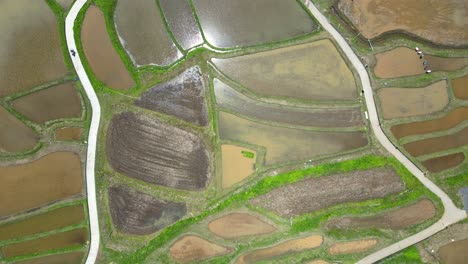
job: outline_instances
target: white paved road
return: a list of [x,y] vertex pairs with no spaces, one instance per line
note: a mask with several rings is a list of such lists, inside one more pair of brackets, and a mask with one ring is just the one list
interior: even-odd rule
[[305,0],[306,6],[314,16],[320,23],[324,29],[328,31],[333,37],[357,70],[361,80],[362,84],[370,122],[372,130],[380,143],[412,173],[431,191],[441,199],[445,210],[441,219],[430,227],[416,234],[378,251],[362,259],[357,263],[373,263],[416,243],[440,231],[446,227],[463,219],[467,216],[465,211],[457,208],[449,197],[435,184],[425,177],[424,173],[420,170],[404,155],[393,145],[384,133],[380,126],[372,89],[368,73],[366,69],[358,57],[338,31],[331,25],[323,14],[312,4],[310,0]]
[[[88,145],[86,161],[86,170],[85,175],[86,179],[87,201],[88,205],[90,229],[90,242],[88,255],[86,260],[86,264],[94,264],[98,255],[100,239],[98,218],[96,198],[95,179],[95,159],[97,138],[100,119],[101,111],[98,99],[84,68],[78,53],[74,56],[70,55],[76,72],[83,86],[91,105],[92,115],[88,138]],[[65,29],[67,45],[69,50],[77,51],[74,35],[74,22],[79,12],[86,2],[86,0],[76,0],[76,1],[67,15],[65,23]]]

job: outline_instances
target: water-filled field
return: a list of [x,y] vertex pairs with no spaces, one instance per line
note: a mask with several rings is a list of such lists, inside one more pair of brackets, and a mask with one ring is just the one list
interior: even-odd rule
[[72,253],[67,253],[55,255],[50,255],[43,257],[39,257],[27,260],[16,262],[14,263],[17,264],[71,264],[82,263],[83,257],[86,255],[82,252],[70,252]]
[[0,107],[0,151],[7,152],[19,152],[26,151],[33,148],[37,144],[39,137],[35,131],[20,121],[14,116],[2,107]]
[[[256,152],[252,150],[245,148],[233,145],[225,144],[221,145],[222,165],[222,188],[228,188],[237,183],[243,180],[254,172],[254,167],[256,160]],[[246,156],[244,153],[251,153],[251,157]]]
[[421,163],[431,172],[437,173],[447,169],[455,167],[459,165],[464,162],[465,158],[465,157],[464,153],[457,153],[448,155],[425,160],[425,161]]
[[438,255],[439,253],[440,257],[444,264],[460,264],[465,262],[468,258],[468,251],[466,250],[468,247],[468,238],[463,240],[453,242],[443,246],[438,250]]
[[452,80],[452,86],[454,94],[456,97],[462,100],[468,100],[468,75],[465,75],[465,76]]
[[83,130],[82,128],[76,127],[66,127],[64,128],[60,128],[55,131],[55,140],[62,141],[76,140],[80,140],[82,136]]
[[468,144],[468,127],[466,127],[460,131],[453,134],[432,138],[412,142],[404,145],[405,149],[413,156],[419,156],[431,153],[447,150],[453,148],[460,147]]

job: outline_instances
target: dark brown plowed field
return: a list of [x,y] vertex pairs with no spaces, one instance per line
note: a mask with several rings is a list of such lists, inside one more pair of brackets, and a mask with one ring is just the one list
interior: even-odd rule
[[432,172],[436,173],[447,169],[455,167],[461,164],[465,159],[465,155],[462,153],[456,153],[449,155],[435,158],[427,160],[422,163],[430,172]]
[[179,203],[162,200],[130,188],[125,186],[115,186],[108,189],[109,201],[109,207],[114,225],[120,230],[125,233],[140,235],[150,234],[159,230],[177,221],[186,214],[186,207],[184,203]]
[[468,75],[465,75],[465,76],[452,80],[452,85],[454,94],[458,99],[467,100],[468,100]]
[[56,255],[51,255],[43,257],[36,258],[28,260],[16,262],[13,263],[18,264],[75,264],[82,263],[83,258],[84,254],[83,252],[71,252],[73,253],[68,253]]
[[464,129],[454,134],[433,138],[426,139],[409,143],[404,145],[404,148],[413,156],[419,156],[427,154],[441,151],[462,146],[468,144],[468,127],[465,127]]
[[383,213],[375,216],[365,217],[360,218],[356,217],[350,217],[342,218],[331,221],[328,225],[329,228],[341,228],[339,229],[348,228],[380,228],[399,229],[403,229],[411,225],[421,223],[435,216],[436,210],[432,202],[428,199],[423,199],[412,205],[388,212]]
[[209,158],[204,144],[198,137],[191,133],[173,126],[163,123],[159,120],[129,112],[124,112],[114,116],[108,129],[107,144],[107,155],[109,163],[116,171],[146,182],[174,188],[190,190],[200,190],[205,188],[209,178]]
[[462,122],[468,119],[468,107],[461,107],[454,110],[445,116],[437,119],[426,121],[395,125],[396,126],[391,127],[391,130],[394,136],[398,139],[407,136],[422,134],[430,133],[442,130],[446,130],[452,128],[456,126]]
[[379,168],[370,170],[334,175],[308,179],[292,184],[281,187],[252,200],[252,204],[263,207],[276,213],[284,217],[288,217],[300,215],[329,207],[335,205],[348,202],[355,202],[384,197],[388,195],[403,191],[405,188],[404,184],[394,170],[387,168]]
[[207,109],[204,96],[205,87],[199,67],[192,67],[174,79],[168,82],[154,86],[142,95],[139,99],[135,101],[135,105],[151,110],[174,116],[181,119],[198,125],[205,126],[208,122]]

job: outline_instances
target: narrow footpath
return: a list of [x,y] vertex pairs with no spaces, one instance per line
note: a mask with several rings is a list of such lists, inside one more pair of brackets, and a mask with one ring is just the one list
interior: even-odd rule
[[323,27],[326,30],[331,34],[358,72],[362,85],[371,127],[377,139],[385,148],[390,153],[397,159],[427,188],[440,198],[443,204],[445,210],[442,218],[431,226],[424,230],[367,256],[358,262],[359,264],[374,263],[401,250],[419,242],[429,237],[442,230],[448,226],[466,218],[467,215],[465,211],[457,208],[447,194],[443,192],[440,188],[427,178],[422,171],[417,168],[408,158],[395,147],[387,137],[380,126],[379,120],[373,95],[373,90],[370,83],[370,79],[367,70],[364,66],[361,61],[338,31],[330,24],[326,18],[315,6],[310,0],[305,0],[305,4],[310,11]]

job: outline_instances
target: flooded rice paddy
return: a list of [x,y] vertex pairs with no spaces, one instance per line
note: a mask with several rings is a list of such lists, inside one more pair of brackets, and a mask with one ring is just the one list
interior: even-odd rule
[[274,104],[264,103],[251,98],[237,91],[218,79],[214,79],[214,89],[217,103],[219,107],[237,112],[242,115],[275,122],[301,126],[322,127],[347,127],[360,126],[364,125],[360,107],[353,107],[345,109],[332,109],[328,108],[322,109],[309,109],[301,107],[294,107]]
[[380,35],[386,32],[391,32],[397,30],[401,30],[439,44],[455,46],[468,45],[468,33],[465,28],[468,24],[468,13],[465,0],[414,0],[410,1],[404,0],[358,0],[354,1],[340,0],[338,6],[341,11],[348,17],[352,23],[362,34],[366,38],[371,39]]
[[16,99],[11,102],[14,109],[29,119],[37,123],[43,123],[52,120],[64,118],[77,118],[81,116],[81,99],[78,92],[75,88],[73,82],[68,82],[63,84],[62,84],[38,91]]
[[[256,156],[256,152],[252,150],[237,146],[233,145],[221,144],[222,162],[222,188],[228,188],[239,182],[243,180],[253,173],[255,169]],[[253,154],[253,157],[247,157],[242,152],[248,152]]]
[[167,201],[153,197],[149,195],[135,190],[129,187],[123,186],[115,186],[108,189],[108,198],[110,211],[114,225],[121,231],[128,234],[143,235],[155,232],[177,221],[186,214],[186,207],[184,203],[179,203]]
[[39,139],[39,135],[32,129],[20,121],[14,116],[2,107],[0,105],[0,152],[21,152],[26,151],[33,148],[37,144]]
[[199,28],[196,21],[190,5],[187,0],[159,0],[159,3],[163,12],[168,25],[176,40],[185,51],[191,48],[199,45],[203,43],[203,39]]
[[135,105],[151,110],[174,116],[183,120],[193,123],[197,125],[204,126],[208,124],[208,113],[205,98],[205,84],[200,70],[197,65],[186,70],[175,78],[167,82],[153,86],[147,91],[137,100],[135,101]]
[[384,118],[387,119],[425,115],[442,110],[449,102],[449,100],[446,85],[446,81],[439,81],[428,86],[419,88],[383,88],[378,91],[378,93]]
[[249,46],[280,41],[289,39],[312,33],[317,29],[317,25],[297,1],[269,0],[239,0],[235,1],[225,0],[212,1],[208,0],[194,0],[193,3],[206,39],[209,43],[219,48],[228,48],[240,46]]
[[253,199],[251,203],[256,206],[260,206],[274,212],[283,217],[290,217],[300,215],[343,203],[363,201],[378,198],[382,198],[388,195],[398,193],[405,189],[404,184],[394,170],[385,168],[380,168],[364,171],[359,171],[316,178],[311,178],[292,184],[283,186],[258,197]]
[[267,165],[284,162],[302,161],[323,155],[334,154],[366,146],[368,142],[365,132],[321,132],[297,129],[263,124],[255,122],[224,112],[219,112],[219,132],[221,138],[236,141],[262,146],[266,148],[266,154],[265,161]]
[[453,148],[460,147],[468,144],[468,127],[466,127],[460,131],[453,134],[432,138],[426,139],[405,144],[404,147],[411,155],[416,157],[427,154],[447,150]]
[[462,100],[468,100],[468,75],[465,75],[465,76],[452,80],[452,86],[455,97]]
[[82,263],[85,254],[82,252],[73,252],[69,253],[55,255],[51,255],[43,257],[40,257],[32,259],[16,262],[13,263],[18,264],[77,264]]
[[267,248],[255,250],[247,253],[239,257],[235,263],[238,264],[245,264],[256,263],[261,261],[270,259],[284,255],[296,253],[316,248],[322,245],[324,238],[320,235],[313,235],[303,238],[295,239],[283,242],[277,245]]
[[180,263],[186,263],[194,261],[198,261],[206,259],[212,257],[226,254],[232,252],[233,248],[229,248],[218,245],[197,236],[191,235],[186,235],[179,239],[170,247],[169,252],[171,258]]
[[176,61],[183,56],[170,37],[166,29],[158,7],[155,1],[151,0],[119,0],[116,6],[114,16],[115,25],[122,44],[126,49],[133,61],[137,66],[153,64],[164,66],[168,65]]
[[343,242],[339,242],[334,244],[327,250],[330,255],[334,255],[349,254],[363,252],[368,250],[376,245],[378,241],[375,239],[367,239],[363,240],[359,240]]
[[452,154],[440,157],[433,158],[422,162],[423,166],[425,167],[431,172],[437,173],[447,169],[455,167],[459,165],[464,162],[465,158],[465,157],[464,153],[454,153],[456,154]]
[[328,225],[329,228],[349,229],[364,228],[374,228],[397,229],[395,230],[403,229],[411,225],[421,223],[434,217],[436,213],[436,209],[430,199],[422,199],[414,204],[394,210],[373,216],[363,217],[348,217],[332,220]]
[[441,247],[438,251],[438,253],[441,259],[444,264],[460,264],[465,263],[468,258],[468,250],[467,252],[468,244],[468,238],[466,239],[453,242]]
[[56,0],[56,2],[60,4],[64,9],[69,9],[74,1],[75,0]]
[[82,223],[85,219],[84,208],[80,203],[79,205],[70,206],[57,209],[41,214],[30,217],[23,220],[17,221],[0,226],[0,240],[6,240],[28,236],[45,232],[76,224]]
[[307,100],[355,100],[358,95],[355,81],[351,71],[346,64],[334,45],[330,40],[321,40],[305,44],[283,48],[237,57],[225,59],[211,59],[218,69],[232,79],[238,82],[258,95],[273,97],[286,97]]
[[83,131],[83,129],[78,127],[66,127],[64,128],[60,128],[56,130],[55,131],[55,140],[62,141],[76,141],[81,139]]
[[70,152],[53,152],[29,163],[0,167],[0,180],[2,183],[0,186],[0,199],[5,206],[0,207],[0,218],[23,211],[32,209],[74,195],[82,193],[83,180],[81,162],[79,157],[76,153]]
[[29,254],[42,252],[55,249],[59,249],[68,247],[81,245],[85,243],[88,239],[88,230],[83,228],[73,230],[31,240],[14,244],[10,244],[2,247],[1,250],[4,256],[8,258]]
[[0,71],[3,75],[0,79],[0,97],[27,90],[36,86],[59,79],[66,75],[68,71],[64,61],[59,35],[57,19],[55,15],[45,1],[15,0],[3,0],[0,4],[0,32],[2,37],[0,39]]
[[116,52],[108,34],[105,21],[103,14],[98,7],[91,5],[86,12],[81,29],[81,40],[86,58],[93,72],[99,80],[111,88],[115,89],[124,90],[131,88],[136,84],[117,52]]
[[246,213],[231,213],[214,220],[209,223],[208,227],[210,231],[218,236],[229,239],[233,239],[241,237],[256,235],[256,236],[270,233],[274,232],[276,228],[257,217]]
[[456,126],[468,119],[468,107],[459,107],[450,112],[446,115],[440,118],[435,119],[431,120],[411,123],[401,124],[390,127],[393,134],[397,139],[408,136],[421,134],[425,134],[439,131],[443,130],[447,130]]

